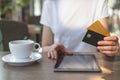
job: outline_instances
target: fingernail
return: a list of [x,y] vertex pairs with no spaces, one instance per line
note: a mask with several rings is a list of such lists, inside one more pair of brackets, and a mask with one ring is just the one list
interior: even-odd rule
[[98,49],[102,48],[100,47],[102,46],[97,46]]
[[100,43],[98,40],[97,44],[99,45]]
[[105,40],[108,38],[106,37],[102,38]]

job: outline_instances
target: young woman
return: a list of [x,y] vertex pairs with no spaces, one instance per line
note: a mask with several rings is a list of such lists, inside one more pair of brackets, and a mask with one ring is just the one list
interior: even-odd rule
[[40,22],[44,25],[43,29],[42,46],[43,52],[45,52],[47,53],[49,58],[53,59],[57,59],[57,51],[60,50],[64,51],[66,54],[70,54],[73,52],[95,52],[99,51],[99,52],[108,56],[114,56],[117,54],[119,47],[118,38],[115,36],[104,37],[104,40],[98,42],[98,46],[96,47],[92,45],[86,43],[82,41],[82,40],[85,35],[87,31],[87,27],[93,23],[94,22],[98,20],[104,25],[107,30],[107,17],[109,16],[106,3],[106,0],[46,0],[44,3],[41,20]]

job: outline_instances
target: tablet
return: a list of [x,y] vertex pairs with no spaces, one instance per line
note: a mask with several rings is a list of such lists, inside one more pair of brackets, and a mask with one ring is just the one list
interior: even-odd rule
[[56,72],[61,72],[65,71],[70,72],[101,72],[101,70],[96,59],[95,55],[93,54],[74,54],[70,56],[68,55],[62,55],[62,57],[60,58],[61,55],[58,55],[59,60],[57,60],[55,65],[54,70]]

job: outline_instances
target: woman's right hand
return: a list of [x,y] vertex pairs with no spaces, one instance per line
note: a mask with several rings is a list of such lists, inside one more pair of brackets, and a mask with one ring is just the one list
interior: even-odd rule
[[51,45],[50,49],[49,49],[47,54],[48,56],[48,58],[53,59],[55,59],[56,60],[58,56],[57,53],[59,50],[63,50],[61,51],[68,55],[71,55],[72,53],[72,51],[71,51],[66,48],[61,44],[54,44],[52,45]]

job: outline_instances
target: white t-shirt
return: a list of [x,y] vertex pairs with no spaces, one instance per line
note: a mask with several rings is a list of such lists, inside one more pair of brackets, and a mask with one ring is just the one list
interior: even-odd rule
[[107,17],[108,15],[107,5],[106,4],[106,0],[46,0],[44,3],[41,19],[41,24],[45,25],[49,27],[50,27],[54,34],[54,43],[60,43],[64,45],[64,46],[70,50],[77,52],[95,52],[97,51],[95,46],[93,46],[84,42],[82,42],[83,37],[84,37],[87,30],[85,29],[95,21],[101,18]]

